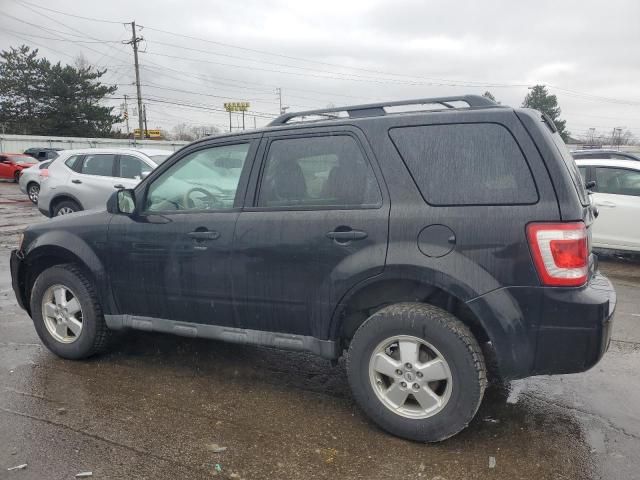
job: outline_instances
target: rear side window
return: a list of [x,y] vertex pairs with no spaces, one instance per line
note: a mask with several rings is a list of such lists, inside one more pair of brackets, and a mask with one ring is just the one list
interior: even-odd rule
[[536,187],[529,167],[514,138],[506,128],[500,125],[488,124],[452,124],[394,128],[390,130],[390,136],[416,183],[423,197],[429,204],[441,206],[450,205],[507,205],[536,203],[538,199]]
[[80,158],[76,155],[74,155],[65,160],[65,165],[71,169],[78,172],[81,165],[81,162],[78,162],[78,158]]
[[257,206],[266,207],[299,207],[303,208],[316,207],[321,208],[376,207],[381,205],[382,199],[377,181],[371,168],[353,137],[346,135],[337,135],[274,140],[270,145],[264,169]]
[[113,172],[115,161],[115,155],[109,154],[93,154],[85,156],[80,168],[80,173],[89,175],[104,176],[113,176]]

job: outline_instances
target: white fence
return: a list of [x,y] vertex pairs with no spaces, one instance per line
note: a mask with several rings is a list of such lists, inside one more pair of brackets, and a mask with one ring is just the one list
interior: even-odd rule
[[117,139],[105,138],[60,137],[46,136],[18,135],[4,134],[6,135],[0,135],[0,152],[7,152],[18,153],[22,152],[28,148],[37,147],[43,147],[67,149],[92,148],[125,148],[133,146],[175,151],[188,143],[184,141],[146,140]]

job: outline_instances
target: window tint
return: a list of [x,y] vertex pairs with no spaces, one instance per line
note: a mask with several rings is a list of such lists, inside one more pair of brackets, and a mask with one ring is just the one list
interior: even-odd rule
[[538,196],[528,164],[511,134],[502,126],[494,124],[454,124],[395,128],[390,131],[391,138],[410,171],[421,193],[427,202],[433,205],[474,205],[530,204],[537,202]]
[[127,155],[121,155],[119,161],[119,170],[118,177],[141,180],[144,174],[151,172],[152,168],[142,161],[139,158]]
[[381,193],[372,170],[354,139],[346,135],[315,137],[275,140],[270,145],[262,179],[258,203],[259,206],[294,207],[308,207],[312,206],[325,207],[373,207],[381,205]]
[[640,196],[640,171],[629,170],[616,168],[612,168],[596,167],[596,186],[594,190],[601,193],[636,196]]
[[115,155],[111,154],[91,154],[85,156],[79,173],[90,175],[103,176],[113,176],[113,171],[115,160]]
[[147,194],[146,211],[172,211],[222,209],[229,209],[233,207],[241,173],[251,144],[245,143],[241,144],[212,147],[194,152],[183,158],[173,165],[152,183]]

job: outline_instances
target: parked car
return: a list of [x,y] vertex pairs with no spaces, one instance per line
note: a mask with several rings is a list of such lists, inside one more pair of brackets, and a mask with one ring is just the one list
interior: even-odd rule
[[29,148],[24,151],[25,154],[31,156],[39,161],[51,160],[56,158],[59,156],[59,152],[64,149],[58,148],[43,148],[37,147],[35,148]]
[[593,246],[597,248],[623,251],[640,252],[640,162],[633,160],[611,160],[592,159],[588,160],[577,160],[576,162],[586,183],[591,184],[592,200],[598,209],[599,213],[592,230]]
[[115,189],[131,188],[167,158],[171,152],[151,149],[85,149],[79,150],[67,151],[49,165],[46,176],[40,176],[41,180],[38,204],[39,211],[50,218],[87,209],[104,208],[106,201]]
[[[348,380],[357,403],[382,429],[408,439],[431,442],[446,439],[466,427],[477,412],[490,374],[507,379],[585,371],[597,363],[608,348],[616,296],[610,281],[597,271],[589,240],[595,214],[577,168],[552,121],[535,110],[507,108],[477,95],[345,107],[281,115],[265,129],[206,138],[186,146],[133,188],[112,193],[106,211],[71,215],[29,227],[10,258],[13,286],[20,305],[27,310],[44,345],[64,359],[82,359],[105,350],[116,330],[137,329],[312,352],[333,361],[345,354]],[[399,111],[427,104],[424,111]]]
[[633,153],[607,149],[587,149],[583,150],[575,150],[571,152],[573,158],[577,160],[598,159],[631,160],[640,161],[640,157],[634,154]]
[[0,153],[0,179],[7,179],[15,181],[17,183],[19,180],[22,170],[31,166],[36,163],[32,157],[23,154],[7,153]]
[[26,194],[32,202],[37,205],[40,188],[41,177],[43,177],[48,173],[47,169],[52,160],[44,161],[35,164],[28,168],[22,170],[19,180],[19,185],[21,192]]

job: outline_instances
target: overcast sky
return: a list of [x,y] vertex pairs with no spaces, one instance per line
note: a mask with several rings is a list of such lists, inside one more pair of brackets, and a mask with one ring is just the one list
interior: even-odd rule
[[[490,92],[505,105],[520,106],[530,84],[545,83],[557,95],[568,129],[575,135],[582,135],[591,127],[610,132],[613,127],[626,127],[640,138],[640,2],[636,0],[597,2],[575,1],[483,1],[461,0],[439,1],[264,1],[164,0],[144,1],[0,0],[0,50],[26,42],[51,60],[70,63],[81,53],[92,63],[109,70],[103,81],[120,85],[116,96],[129,95],[133,105],[135,96],[132,48],[120,42],[131,38],[131,26],[116,22],[138,22],[144,40],[140,57],[143,96],[147,102],[149,127],[171,128],[178,123],[211,124],[228,129],[228,115],[218,111],[225,101],[249,101],[259,127],[279,111],[277,88],[281,88],[283,104],[295,110],[385,100]],[[108,103],[118,106],[123,100],[116,98]],[[79,18],[53,11],[115,23]],[[254,125],[249,114],[246,126]]]

